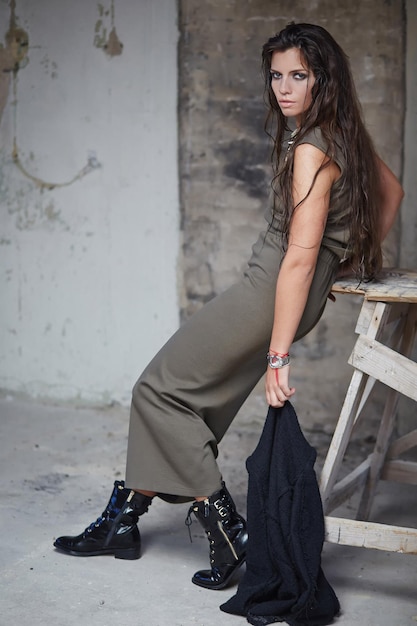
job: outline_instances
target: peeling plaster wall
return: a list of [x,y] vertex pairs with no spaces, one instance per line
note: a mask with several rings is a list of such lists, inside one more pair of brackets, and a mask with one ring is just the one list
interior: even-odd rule
[[55,399],[101,402],[128,402],[132,385],[147,361],[178,325],[177,254],[179,245],[176,99],[177,95],[177,33],[175,0],[105,0],[100,3],[89,0],[65,2],[20,0],[16,3],[0,0],[0,69],[11,55],[6,36],[14,9],[14,23],[28,34],[27,60],[16,71],[2,72],[0,102],[3,107],[0,129],[0,388]]

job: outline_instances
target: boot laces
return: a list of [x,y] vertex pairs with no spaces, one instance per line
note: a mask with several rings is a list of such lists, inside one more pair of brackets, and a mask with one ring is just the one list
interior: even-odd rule
[[90,533],[95,529],[93,528],[98,528],[105,522],[109,520],[109,513],[107,510],[93,522],[85,529],[84,533]]
[[109,501],[106,508],[100,516],[85,529],[84,533],[90,533],[95,529],[93,528],[98,528],[105,522],[111,521],[111,519],[117,517],[117,516],[121,510],[120,504],[118,507],[118,493],[121,491],[129,491],[125,489],[124,481],[115,481],[114,488]]
[[193,506],[195,505],[191,505],[189,509],[185,520],[185,525],[187,526],[190,540],[191,544],[192,543],[191,526],[193,522],[193,519],[191,515],[193,512]]
[[[196,516],[198,512],[198,505],[194,502],[190,507],[187,514],[185,521],[185,525],[187,526],[191,543],[192,543],[191,526],[194,520],[191,514],[194,513]],[[209,515],[209,500],[207,499],[205,500],[204,501],[204,517],[208,517]]]

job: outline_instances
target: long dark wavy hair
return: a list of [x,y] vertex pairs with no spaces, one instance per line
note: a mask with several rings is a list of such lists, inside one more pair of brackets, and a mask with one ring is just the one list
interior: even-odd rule
[[[359,279],[372,279],[382,266],[382,257],[380,235],[380,181],[376,155],[372,141],[365,127],[347,56],[330,34],[320,26],[303,23],[291,23],[264,44],[262,54],[262,65],[265,81],[265,98],[269,108],[265,126],[266,132],[272,137],[274,145],[272,156],[274,172],[272,187],[280,199],[285,242],[287,238],[292,214],[294,210],[292,192],[293,164],[294,150],[288,151],[284,160],[282,148],[285,133],[289,130],[286,117],[282,113],[272,89],[270,72],[272,55],[277,51],[283,52],[291,48],[299,48],[303,64],[314,74],[315,82],[312,91],[312,103],[303,114],[300,127],[294,139],[293,149],[313,129],[319,127],[327,146],[327,156],[332,160],[336,151],[336,139],[338,148],[342,150],[347,165],[340,182],[347,194],[347,200],[351,208],[349,219],[350,235],[348,245],[350,262]],[[317,173],[324,168],[324,163]]]

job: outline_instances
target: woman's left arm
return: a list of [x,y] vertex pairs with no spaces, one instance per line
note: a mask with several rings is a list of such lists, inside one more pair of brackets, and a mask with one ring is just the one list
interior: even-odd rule
[[380,175],[381,187],[381,200],[382,204],[381,209],[381,241],[383,241],[389,232],[394,223],[396,217],[402,200],[404,196],[404,192],[400,183],[396,177],[386,164],[378,157],[378,166]]
[[[381,231],[381,244],[393,226],[404,195],[404,191],[398,179],[383,160],[377,157],[377,163],[379,171],[381,207],[381,221],[380,225]],[[337,274],[338,278],[344,278],[347,276],[354,276],[351,263],[348,258],[345,262],[340,265],[339,270]],[[334,303],[336,299],[331,292],[329,297]]]
[[[397,178],[387,165],[377,156],[377,163],[380,177],[381,219],[380,226],[381,232],[380,239],[382,243],[391,229],[393,225],[402,201],[404,194],[403,188]],[[340,265],[337,277],[342,279],[354,275],[349,259]],[[336,301],[334,295],[330,293],[329,297],[332,301]]]

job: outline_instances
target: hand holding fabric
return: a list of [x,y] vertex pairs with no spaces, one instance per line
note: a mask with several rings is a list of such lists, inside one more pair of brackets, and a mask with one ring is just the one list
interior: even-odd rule
[[277,408],[282,407],[286,401],[290,399],[295,394],[295,388],[289,386],[290,365],[287,365],[281,368],[274,369],[270,367],[267,368],[265,385],[266,399],[268,405]]

